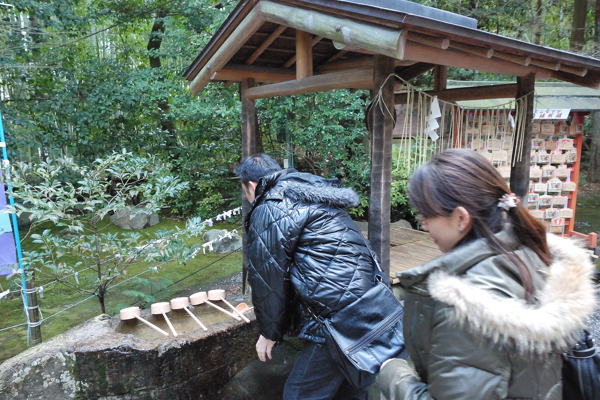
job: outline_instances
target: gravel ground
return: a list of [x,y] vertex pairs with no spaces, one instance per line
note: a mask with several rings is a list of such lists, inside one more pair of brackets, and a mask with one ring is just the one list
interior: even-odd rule
[[[592,336],[596,345],[596,346],[600,346],[600,306],[590,319],[589,324],[589,329]],[[600,304],[600,291],[597,291],[598,304]],[[600,289],[600,284],[596,287]]]

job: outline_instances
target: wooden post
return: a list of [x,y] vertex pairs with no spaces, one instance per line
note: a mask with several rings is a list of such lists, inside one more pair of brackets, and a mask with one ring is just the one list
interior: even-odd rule
[[300,79],[312,76],[313,74],[312,45],[312,39],[311,34],[300,30],[296,30],[296,79]]
[[[34,325],[40,321],[40,311],[38,307],[37,294],[35,290],[35,284],[34,280],[30,280],[32,281],[26,283],[27,298],[28,314],[29,323]],[[39,325],[29,327],[31,335],[31,344],[36,345],[42,343],[41,329]]]
[[434,91],[441,91],[446,90],[447,86],[447,66],[437,65],[436,65],[434,69]]
[[[525,123],[522,154],[521,160],[516,160],[515,165],[511,168],[510,181],[510,188],[517,196],[521,198],[521,202],[526,206],[529,190],[530,168],[530,159],[532,135],[532,124],[534,101],[535,74],[531,73],[523,77],[517,77],[517,99],[527,95],[527,107],[525,111]],[[519,151],[515,143],[513,143],[513,151]]]
[[394,78],[387,79],[389,75],[394,73],[394,59],[383,55],[375,55],[373,78],[374,82],[373,97],[376,101],[371,108],[373,115],[371,151],[370,196],[368,233],[369,239],[374,250],[380,258],[382,268],[389,277],[390,267],[390,230],[391,196],[392,139],[392,135],[394,124],[394,116],[389,112],[394,110],[393,97]]
[[[240,82],[240,94],[242,114],[242,160],[255,153],[256,141],[256,118],[255,101],[246,98],[246,94],[247,90],[254,86],[254,79],[248,79]],[[246,285],[248,266],[247,233],[244,225],[242,229],[243,249],[243,273],[242,290],[245,295],[246,289]],[[250,204],[242,190],[242,223],[243,225],[249,210]]]

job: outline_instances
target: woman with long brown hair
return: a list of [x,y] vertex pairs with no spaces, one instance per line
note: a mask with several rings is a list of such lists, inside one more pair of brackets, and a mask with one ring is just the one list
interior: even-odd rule
[[596,300],[592,281],[593,265],[585,251],[570,240],[547,235],[544,225],[529,214],[490,162],[474,151],[455,149],[438,154],[414,173],[409,182],[409,199],[420,214],[419,221],[445,255],[398,275],[405,292],[404,334],[410,361],[394,359],[384,365],[378,378],[378,385],[388,400],[411,399],[562,399],[560,354],[576,342],[588,316],[594,311]]

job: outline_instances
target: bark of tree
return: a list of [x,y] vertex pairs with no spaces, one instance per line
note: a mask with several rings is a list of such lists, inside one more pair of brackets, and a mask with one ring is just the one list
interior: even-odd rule
[[541,33],[542,11],[542,0],[537,0],[536,9],[535,19],[534,24],[535,28],[534,37],[534,44],[540,45],[541,43]]
[[587,13],[587,0],[574,0],[573,5],[572,24],[570,40],[570,49],[573,51],[580,51],[585,43],[584,39],[585,29],[585,25]]
[[[165,28],[164,19],[167,14],[163,9],[157,12],[155,20],[152,27],[149,41],[146,49],[149,51],[149,60],[151,68],[159,68],[162,66],[160,57],[157,53],[161,46],[163,35],[165,32]],[[158,106],[162,112],[161,119],[161,127],[164,132],[166,132],[166,144],[168,148],[175,149],[177,145],[175,129],[173,120],[167,115],[170,113],[170,109],[168,97],[166,95],[158,100]],[[164,77],[159,77],[158,81],[164,81]],[[177,152],[173,152],[173,156],[177,158]]]

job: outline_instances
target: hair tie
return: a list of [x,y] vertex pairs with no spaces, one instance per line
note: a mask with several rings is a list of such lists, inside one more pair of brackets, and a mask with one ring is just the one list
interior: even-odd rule
[[504,194],[500,199],[499,197],[498,207],[500,207],[507,211],[511,208],[517,207],[517,206],[520,202],[519,197],[518,199],[514,192],[509,194]]

